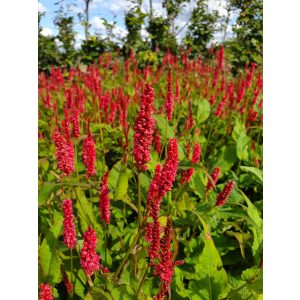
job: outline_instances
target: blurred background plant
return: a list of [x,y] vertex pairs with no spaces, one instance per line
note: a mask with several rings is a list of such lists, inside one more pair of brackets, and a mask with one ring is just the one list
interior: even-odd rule
[[[252,62],[262,66],[262,45],[263,41],[262,24],[263,7],[262,0],[224,0],[220,1],[198,0],[166,0],[153,3],[153,0],[133,0],[127,1],[123,17],[119,15],[114,17],[112,22],[103,17],[101,11],[93,9],[93,18],[97,17],[101,24],[102,32],[97,32],[92,29],[90,18],[91,5],[95,3],[91,0],[61,0],[54,4],[57,8],[53,21],[57,34],[48,35],[43,34],[42,20],[48,12],[40,12],[38,16],[39,54],[39,71],[49,71],[51,65],[56,66],[60,65],[68,68],[79,63],[86,65],[98,59],[100,53],[113,52],[119,48],[122,55],[126,59],[130,54],[130,50],[137,54],[137,59],[141,58],[141,66],[145,60],[145,54],[149,50],[155,51],[159,59],[169,50],[173,54],[179,54],[181,49],[190,49],[189,54],[195,57],[201,54],[203,59],[208,58],[211,47],[219,47],[223,45],[226,50],[227,60],[231,61],[232,71],[236,72],[237,68],[243,67]],[[124,28],[117,30],[119,19],[123,18]],[[76,44],[80,25],[84,34],[77,40],[81,42]],[[184,14],[187,22],[181,22]],[[78,4],[82,5],[80,10]]]

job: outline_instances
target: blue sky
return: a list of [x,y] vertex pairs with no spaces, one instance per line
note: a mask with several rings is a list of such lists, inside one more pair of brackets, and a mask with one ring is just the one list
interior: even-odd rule
[[[95,32],[99,33],[104,37],[106,34],[101,18],[105,18],[109,22],[117,21],[114,32],[117,36],[125,37],[127,33],[124,21],[124,15],[131,5],[130,1],[124,0],[93,0],[90,5],[90,22],[91,26],[90,31],[91,35]],[[54,4],[60,0],[40,0],[38,3],[38,10],[46,13],[41,22],[43,29],[42,34],[49,35],[57,34],[57,30],[52,20],[55,18],[55,12],[59,6]],[[77,24],[75,25],[74,29],[77,33],[76,40],[76,47],[79,47],[81,42],[84,38],[84,31],[82,26],[78,21],[77,15],[80,11],[82,14],[84,7],[84,0],[65,0],[63,2],[68,14],[74,16]],[[175,21],[175,26],[178,26],[179,31],[188,21],[192,11],[195,6],[196,0],[192,0],[184,6],[181,13]],[[224,8],[226,1],[224,0],[209,0],[209,8],[217,10],[222,15],[226,14]],[[166,16],[166,12],[162,5],[162,0],[152,0],[155,14],[159,15]],[[149,1],[143,1],[142,9],[145,13],[149,11]],[[179,41],[185,34],[187,26],[182,30],[178,36]],[[141,32],[143,38],[147,39],[147,34],[144,25]],[[218,42],[220,35],[216,34],[214,40]],[[231,28],[229,28],[229,33],[230,35]],[[70,3],[76,4],[71,6]]]

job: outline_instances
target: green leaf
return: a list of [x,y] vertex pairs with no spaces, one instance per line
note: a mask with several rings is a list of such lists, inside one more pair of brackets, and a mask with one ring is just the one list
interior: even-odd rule
[[75,294],[76,294],[82,299],[84,298],[85,294],[86,276],[83,270],[81,268],[76,274],[75,272],[75,277],[74,290]]
[[222,174],[225,174],[234,164],[237,161],[236,148],[233,144],[233,146],[223,146],[218,152],[218,157],[217,161],[213,164],[213,168],[218,167],[222,168],[221,169]]
[[[195,278],[198,279],[189,286],[193,292],[194,296],[190,299],[216,300],[221,299],[227,296],[229,289],[228,280],[226,272],[223,267],[222,261],[217,249],[216,248],[213,241],[210,237],[207,237],[204,242],[205,242],[204,248],[199,258],[199,262],[195,266]],[[200,298],[196,297],[200,296]]]
[[113,300],[112,296],[107,292],[105,292],[103,288],[95,287],[91,287],[89,291],[92,296],[94,300],[98,299],[105,300]]
[[109,186],[113,189],[114,193],[114,200],[119,200],[126,199],[128,186],[128,181],[129,179],[132,175],[132,171],[122,164],[122,161],[118,161],[113,167],[110,172],[108,180],[109,184]]
[[161,115],[154,115],[155,120],[156,118],[157,125],[159,129],[162,141],[162,143],[165,143],[166,128],[167,130],[167,139],[173,138],[175,136],[173,127],[171,126],[170,125],[168,121],[165,117],[166,116],[159,114]]
[[256,207],[242,191],[240,190],[241,193],[244,197],[246,201],[248,207],[247,209],[247,213],[250,218],[252,222],[249,225],[250,230],[252,231],[254,240],[253,239],[252,252],[256,263],[258,264],[260,260],[261,256],[262,247],[263,235],[263,222],[261,218],[258,210]]
[[51,192],[55,191],[55,190],[57,186],[55,183],[45,183],[39,188],[38,195],[38,206],[40,206],[44,205],[49,198],[51,193]]
[[232,236],[236,238],[239,244],[242,257],[245,259],[245,243],[250,237],[250,235],[246,233],[235,232],[231,231],[227,231],[226,234],[230,236]]
[[193,175],[190,182],[190,186],[193,190],[194,193],[200,197],[200,199],[206,198],[205,197],[205,192],[206,184],[204,174],[200,171],[196,172],[198,173],[193,174]]
[[263,176],[262,171],[257,168],[253,167],[242,166],[239,168],[243,171],[248,172],[254,175],[262,185],[263,182]]
[[207,100],[201,99],[200,98],[198,102],[196,102],[197,108],[197,112],[196,119],[198,124],[205,122],[208,118],[210,114],[210,104]]
[[243,133],[246,134],[246,129],[245,124],[239,119],[241,118],[236,118],[235,126],[234,127],[232,132],[232,136],[235,141],[237,141],[238,137]]
[[262,269],[255,267],[253,267],[249,269],[243,271],[241,275],[241,279],[248,282],[248,288],[256,294],[261,294],[263,291],[263,273]]
[[237,140],[236,147],[236,152],[237,156],[240,160],[247,161],[248,159],[248,143],[250,142],[250,138],[247,136],[245,132],[241,132]]
[[45,280],[46,280],[51,284],[59,283],[62,279],[62,275],[60,269],[61,264],[61,260],[58,255],[58,254],[55,249],[57,241],[56,240],[53,236],[49,235],[48,234],[44,240],[43,240],[42,244],[39,248],[39,261],[42,272],[44,279]]
[[59,212],[55,210],[54,209],[53,215],[53,219],[54,221],[50,228],[50,230],[53,234],[55,238],[57,238],[62,230],[63,222],[63,215]]
[[87,200],[84,193],[80,187],[76,187],[74,190],[77,198],[78,200],[75,205],[77,209],[81,227],[81,228],[84,232],[90,224],[91,225],[95,228],[95,223],[96,223],[95,219],[91,205]]

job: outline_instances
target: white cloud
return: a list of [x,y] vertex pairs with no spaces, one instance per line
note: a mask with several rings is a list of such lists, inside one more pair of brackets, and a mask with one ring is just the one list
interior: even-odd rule
[[127,36],[128,32],[126,29],[120,26],[118,26],[116,25],[113,31],[113,32],[117,37],[124,38]]
[[40,2],[38,2],[38,12],[41,13],[48,11],[47,10],[45,6]]
[[132,7],[135,5],[130,2],[125,0],[93,0],[95,1],[91,2],[91,7],[90,5],[91,10],[97,9],[99,8],[106,9],[112,13],[113,14],[121,14],[127,11]]
[[53,36],[53,31],[49,28],[45,27],[43,28],[42,29],[41,34],[44,36]]
[[60,47],[63,45],[61,41],[60,42],[57,38],[54,40],[57,46]]
[[78,33],[75,37],[75,49],[80,49],[82,42],[85,38],[83,35],[79,34]]
[[105,32],[105,28],[103,20],[99,17],[95,17],[91,20],[91,24],[92,28],[98,30],[102,32],[102,31]]

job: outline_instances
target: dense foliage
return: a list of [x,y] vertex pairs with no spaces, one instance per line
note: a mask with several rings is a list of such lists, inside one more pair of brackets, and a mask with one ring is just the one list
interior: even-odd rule
[[102,54],[96,63],[80,68],[62,69],[53,67],[49,75],[43,72],[39,74],[39,260],[39,279],[40,299],[175,299],[209,300],[234,299],[262,299],[262,77],[260,68],[255,63],[244,69],[239,69],[236,76],[231,75],[230,64],[224,58],[224,48],[211,49],[212,59],[205,61],[198,57],[190,60],[189,53],[183,52],[178,56],[167,53],[160,63],[152,61],[141,68],[133,52],[124,62],[119,52]]

